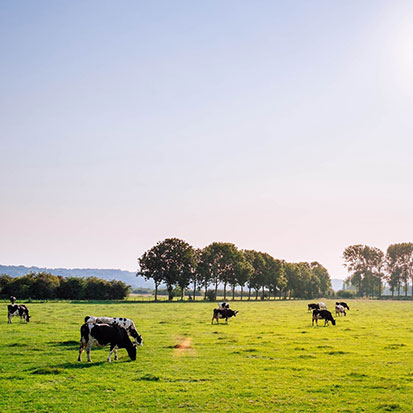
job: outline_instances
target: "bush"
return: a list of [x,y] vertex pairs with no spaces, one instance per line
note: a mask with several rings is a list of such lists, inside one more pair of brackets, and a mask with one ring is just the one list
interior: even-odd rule
[[347,290],[340,290],[336,292],[336,297],[339,298],[354,298],[354,292]]
[[208,290],[206,296],[207,296],[207,300],[212,301],[216,301],[216,295],[214,290]]

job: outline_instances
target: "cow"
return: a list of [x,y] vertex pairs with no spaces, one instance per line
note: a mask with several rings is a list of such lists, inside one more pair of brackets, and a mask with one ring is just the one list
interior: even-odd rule
[[136,360],[136,344],[134,344],[130,341],[128,333],[125,328],[115,324],[111,325],[107,324],[98,324],[86,323],[80,328],[81,335],[79,352],[78,361],[81,361],[81,355],[85,347],[86,349],[88,362],[91,362],[90,353],[92,347],[95,346],[103,347],[110,344],[110,350],[108,358],[108,362],[111,362],[111,355],[115,350],[115,360],[117,360],[117,348],[125,348],[127,351],[129,356],[132,361]]
[[328,324],[330,320],[334,326],[336,323],[336,321],[334,320],[330,311],[322,309],[319,310],[315,309],[314,311],[313,309],[312,321],[312,325],[314,325],[314,321],[316,321],[316,325],[318,325],[318,320],[320,319],[324,319],[324,322],[325,320],[324,326],[328,325]]
[[8,305],[8,324],[12,323],[11,318],[14,316],[20,316],[20,321],[24,320],[29,323],[31,316],[29,316],[29,312],[28,308],[24,305]]
[[327,307],[325,303],[323,302],[319,302],[318,304],[317,302],[318,308],[319,309],[327,309]]
[[349,307],[346,302],[336,302],[336,305],[340,305],[344,307],[345,309],[346,307],[348,311],[349,309]]
[[137,332],[136,327],[133,321],[127,318],[119,317],[100,317],[86,316],[84,321],[86,322],[84,323],[101,324],[118,325],[126,329],[126,330],[131,337],[134,338],[136,345],[143,346],[142,336]]
[[12,296],[10,296],[10,301],[12,305],[14,305],[16,301],[16,297]]
[[340,305],[337,305],[337,303],[335,308],[336,314],[336,316],[338,316],[342,314],[344,314],[344,316],[346,316],[346,312],[344,306]]
[[221,317],[221,319],[225,318],[226,322],[227,325],[228,323],[228,318],[235,317],[238,312],[227,308],[214,308],[213,313],[211,324],[213,324],[214,318],[217,322],[218,325],[219,321],[218,321]]
[[218,308],[223,309],[229,309],[230,307],[229,303],[225,302],[222,302],[218,304]]
[[308,311],[310,311],[315,309],[319,309],[319,308],[318,304],[313,303],[309,303],[311,304],[308,304]]

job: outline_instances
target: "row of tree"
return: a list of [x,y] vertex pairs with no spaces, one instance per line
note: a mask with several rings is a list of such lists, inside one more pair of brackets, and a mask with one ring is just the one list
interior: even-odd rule
[[205,300],[208,293],[208,289],[211,285],[216,296],[219,284],[223,286],[225,300],[230,287],[233,299],[237,286],[241,292],[241,300],[244,296],[244,289],[248,289],[248,299],[251,299],[252,290],[256,300],[260,294],[261,299],[272,296],[302,298],[310,298],[324,296],[331,292],[331,281],[327,270],[320,264],[316,262],[308,263],[290,263],[274,258],[268,254],[252,250],[240,250],[232,243],[215,242],[202,249],[196,249],[184,241],[176,238],[169,238],[158,243],[146,252],[138,259],[139,269],[137,274],[154,281],[155,287],[155,301],[160,284],[166,285],[169,300],[173,300],[173,292],[175,287],[180,287],[182,300],[185,289],[192,285],[194,299],[197,290],[203,289]]
[[130,286],[121,281],[114,280],[110,281],[94,277],[85,278],[56,276],[46,272],[30,273],[24,276],[14,278],[7,275],[0,275],[0,296],[5,297],[14,296],[20,299],[26,299],[30,298],[35,299],[86,299],[91,300],[124,299],[129,293]]
[[386,254],[378,248],[364,245],[353,245],[348,247],[344,250],[343,257],[347,268],[350,274],[346,281],[347,284],[353,285],[356,289],[358,295],[363,296],[380,296],[382,292],[383,282],[389,285],[393,297],[396,290],[399,297],[402,287],[406,296],[408,295],[408,289],[409,281],[412,282],[412,289],[411,293],[413,297],[413,242],[393,244],[387,248]]

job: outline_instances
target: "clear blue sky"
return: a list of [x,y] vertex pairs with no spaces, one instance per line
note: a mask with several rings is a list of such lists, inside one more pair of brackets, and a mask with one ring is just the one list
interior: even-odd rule
[[341,255],[346,246],[359,242],[384,249],[391,243],[413,241],[413,160],[413,3],[409,1],[204,1],[127,1],[119,2],[97,1],[9,1],[0,4],[0,184],[0,264],[58,267],[137,268],[137,257],[165,237],[179,237],[200,248],[214,241],[233,242],[240,248],[261,250],[291,262],[316,260],[325,265],[334,279],[346,277]]

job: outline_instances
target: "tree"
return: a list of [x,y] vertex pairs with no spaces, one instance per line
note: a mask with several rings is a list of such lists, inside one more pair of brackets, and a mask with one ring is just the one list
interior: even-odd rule
[[183,299],[184,290],[188,286],[196,264],[194,249],[189,244],[182,240],[175,238],[167,238],[143,254],[139,261],[140,270],[138,271],[138,275],[142,275],[147,279],[151,278],[154,279],[156,288],[155,299],[157,299],[157,290],[160,283],[164,282],[167,287],[169,300],[173,300],[173,289],[176,284],[182,289],[181,299]]
[[248,287],[249,289],[248,300],[250,300],[251,294],[251,289],[255,289],[256,294],[255,298],[257,301],[259,289],[262,285],[264,277],[265,265],[265,259],[263,253],[258,252],[254,250],[245,250],[244,254],[248,262],[249,262],[253,269],[252,273],[248,280]]
[[407,295],[408,281],[412,279],[412,296],[413,294],[413,243],[400,243],[396,244],[393,244],[388,247],[386,254],[386,262],[389,275],[388,274],[388,279],[393,295],[393,290],[397,285],[400,296],[400,286],[403,281],[404,283],[405,295]]
[[362,245],[353,245],[346,248],[343,254],[345,265],[350,273],[350,277],[351,283],[357,287],[359,295],[374,295],[377,287],[379,296],[381,293],[381,280],[383,276],[384,258],[384,254],[379,248]]
[[316,277],[318,278],[319,282],[319,296],[325,296],[330,290],[332,286],[331,285],[331,280],[328,272],[326,268],[317,262],[311,262],[310,265],[311,269]]

